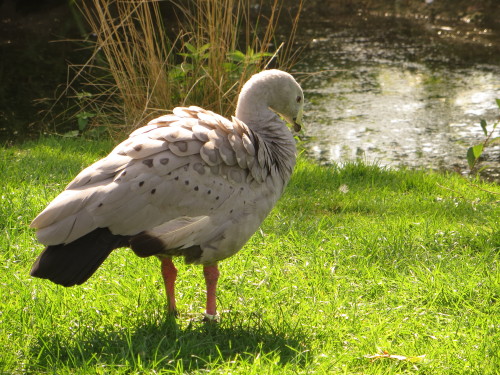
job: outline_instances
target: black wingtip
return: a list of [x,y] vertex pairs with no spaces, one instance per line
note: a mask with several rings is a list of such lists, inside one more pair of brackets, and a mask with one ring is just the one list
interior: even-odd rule
[[112,234],[107,228],[99,228],[91,232],[68,244],[64,244],[47,246],[34,263],[30,272],[31,276],[47,279],[55,283],[67,287],[81,284],[90,278],[114,249],[128,245],[128,241],[126,236],[116,235]]

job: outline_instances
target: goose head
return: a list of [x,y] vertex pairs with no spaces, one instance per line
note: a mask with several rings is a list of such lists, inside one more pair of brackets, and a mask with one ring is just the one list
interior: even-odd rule
[[275,117],[270,111],[272,111],[280,115],[287,123],[292,125],[295,131],[300,132],[302,125],[304,98],[303,90],[293,77],[289,74],[279,70],[274,69],[263,71],[251,77],[243,87],[239,96],[236,113],[236,117],[249,125],[255,124],[257,127],[260,123]]

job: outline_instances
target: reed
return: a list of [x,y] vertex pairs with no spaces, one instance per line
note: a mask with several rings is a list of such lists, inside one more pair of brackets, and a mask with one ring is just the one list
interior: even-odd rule
[[[292,46],[302,5],[300,0],[285,40],[278,40],[276,32],[285,0],[274,0],[265,8],[263,0],[255,8],[255,1],[239,0],[170,1],[170,11],[175,12],[168,18],[176,20],[169,28],[177,31],[169,37],[160,2],[139,0],[92,0],[80,3],[80,9],[95,37],[94,53],[84,65],[72,66],[73,78],[68,84],[67,92],[72,92],[77,104],[77,116],[84,117],[91,126],[105,126],[112,135],[120,135],[142,125],[148,120],[166,112],[176,106],[195,104],[227,116],[234,113],[238,91],[250,75],[272,63],[274,67],[289,69],[293,62]],[[82,84],[76,89],[76,81]]]

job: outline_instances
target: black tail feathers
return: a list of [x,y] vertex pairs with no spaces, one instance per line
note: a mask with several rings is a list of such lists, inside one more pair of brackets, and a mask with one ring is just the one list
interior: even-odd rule
[[30,274],[36,277],[48,279],[56,283],[67,287],[83,283],[89,279],[114,249],[125,246],[129,246],[128,240],[128,236],[114,235],[106,228],[99,228],[68,244],[64,244],[47,246],[45,250],[41,253],[33,265]]

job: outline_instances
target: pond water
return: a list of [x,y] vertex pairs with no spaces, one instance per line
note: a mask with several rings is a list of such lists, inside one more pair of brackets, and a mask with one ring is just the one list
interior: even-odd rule
[[[384,166],[467,171],[466,154],[467,148],[484,140],[483,132],[479,124],[481,119],[487,120],[490,130],[500,113],[495,100],[500,97],[500,54],[497,48],[500,39],[492,30],[476,28],[466,23],[427,23],[423,21],[376,15],[370,16],[360,15],[344,19],[330,15],[316,15],[309,23],[303,24],[302,41],[310,41],[297,70],[308,73],[304,83],[307,104],[305,123],[305,143],[308,153],[322,162],[341,162],[360,158]],[[500,181],[500,145],[486,149],[482,164],[491,166],[483,174],[490,180]],[[495,136],[500,136],[498,127]]]

